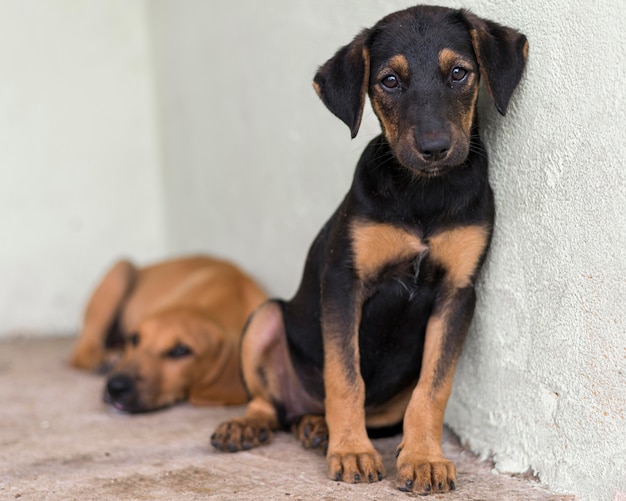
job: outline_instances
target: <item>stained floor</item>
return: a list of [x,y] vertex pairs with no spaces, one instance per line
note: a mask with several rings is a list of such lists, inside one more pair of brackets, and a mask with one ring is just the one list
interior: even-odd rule
[[[412,496],[394,489],[394,451],[400,437],[375,440],[375,445],[383,456],[388,475],[381,483],[352,485],[326,479],[324,459],[320,454],[305,450],[287,433],[278,434],[272,444],[255,450],[233,454],[221,453],[210,448],[208,439],[214,427],[228,417],[241,414],[243,408],[204,408],[182,405],[157,413],[135,416],[121,414],[105,406],[100,400],[104,378],[71,369],[65,363],[72,344],[71,338],[0,341],[0,500],[184,500],[370,500],[405,499]],[[482,462],[461,447],[452,435],[447,432],[443,450],[457,465],[458,489],[452,493],[427,497],[444,500],[571,500],[575,498],[551,494],[532,479],[495,474],[490,462]]]

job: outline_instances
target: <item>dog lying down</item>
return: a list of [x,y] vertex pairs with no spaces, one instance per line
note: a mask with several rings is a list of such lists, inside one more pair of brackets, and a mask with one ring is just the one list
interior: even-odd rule
[[70,360],[74,367],[103,372],[111,371],[104,390],[104,400],[119,410],[131,413],[152,411],[186,400],[195,405],[232,405],[246,403],[247,397],[241,378],[238,348],[243,328],[250,313],[267,298],[255,282],[234,265],[214,258],[198,256],[165,261],[139,269],[127,261],[119,261],[106,274],[91,296],[85,311],[82,329]]

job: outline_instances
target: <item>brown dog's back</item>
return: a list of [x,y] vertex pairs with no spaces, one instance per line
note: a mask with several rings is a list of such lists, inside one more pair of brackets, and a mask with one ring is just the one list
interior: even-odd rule
[[132,292],[125,304],[121,318],[121,326],[124,331],[129,332],[135,331],[142,321],[160,312],[174,308],[189,307],[200,308],[215,319],[228,331],[241,331],[249,314],[265,299],[265,295],[257,284],[239,269],[229,262],[205,256],[196,256],[157,263],[143,268],[137,273]]

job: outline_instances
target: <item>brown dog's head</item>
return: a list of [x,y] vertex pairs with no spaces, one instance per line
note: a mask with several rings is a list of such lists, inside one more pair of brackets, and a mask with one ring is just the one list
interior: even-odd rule
[[147,412],[168,406],[183,400],[189,400],[195,404],[237,404],[246,402],[245,389],[240,381],[237,338],[226,334],[224,329],[200,311],[190,308],[178,308],[167,312],[160,313],[144,321],[136,332],[127,336],[123,357],[109,377],[104,392],[104,400],[119,410],[131,413]]
[[488,92],[498,111],[504,116],[513,91],[519,82],[526,62],[528,47],[526,37],[514,30],[477,17],[466,11],[435,7],[418,6],[388,15],[370,29],[365,30],[320,68],[314,79],[314,87],[325,105],[350,128],[353,137],[357,135],[367,93],[395,158],[403,165],[425,175],[437,175],[465,162],[476,122],[475,112],[480,76],[484,81]]

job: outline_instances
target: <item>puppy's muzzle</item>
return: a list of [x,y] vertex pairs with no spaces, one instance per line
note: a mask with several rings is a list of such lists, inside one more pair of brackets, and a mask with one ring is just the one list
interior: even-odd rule
[[416,148],[425,164],[444,159],[447,155],[451,146],[451,141],[450,134],[443,132],[432,132],[420,135],[415,138],[416,144]]

